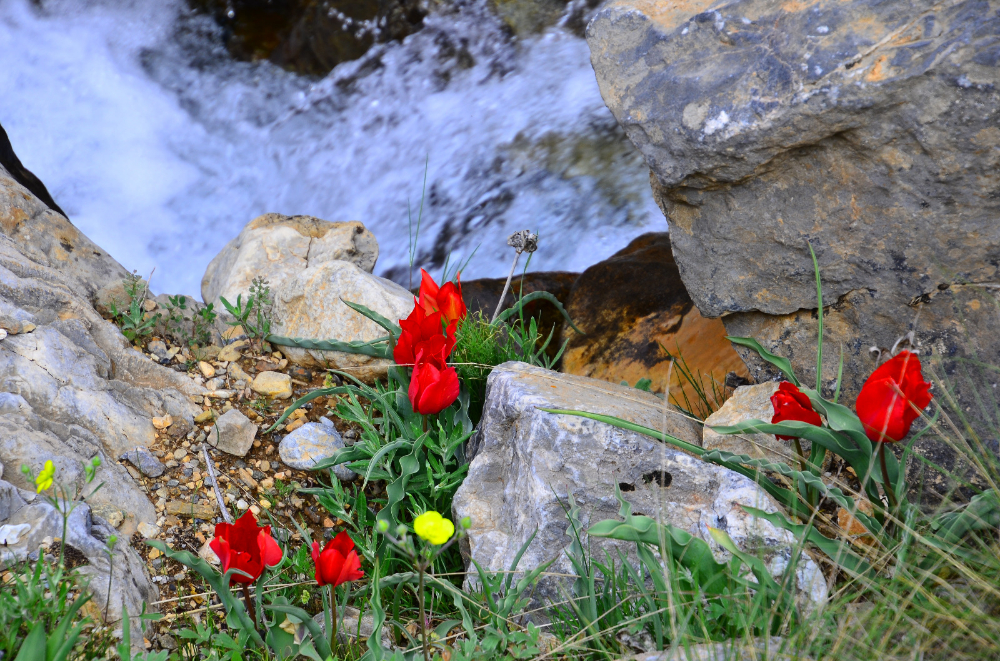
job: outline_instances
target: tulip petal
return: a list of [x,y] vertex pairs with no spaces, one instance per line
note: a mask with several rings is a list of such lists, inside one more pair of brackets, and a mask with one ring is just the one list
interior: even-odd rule
[[264,565],[271,567],[278,565],[281,561],[283,557],[283,553],[276,541],[269,533],[269,531],[261,530],[258,536],[258,543],[260,548],[261,558]]

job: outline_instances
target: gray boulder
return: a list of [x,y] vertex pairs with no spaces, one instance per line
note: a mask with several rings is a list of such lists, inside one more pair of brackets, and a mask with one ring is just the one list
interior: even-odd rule
[[[571,573],[573,569],[563,553],[572,541],[565,510],[570,494],[579,505],[584,547],[589,543],[595,558],[603,558],[603,551],[634,553],[634,545],[587,537],[586,529],[603,519],[619,519],[616,486],[635,512],[657,517],[709,542],[718,560],[728,560],[728,553],[712,541],[707,528],[723,528],[740,548],[761,555],[777,575],[786,567],[796,542],[791,535],[745,513],[742,504],[774,512],[778,506],[758,487],[744,476],[702,461],[644,435],[581,417],[551,414],[539,408],[570,409],[612,415],[665,432],[690,443],[699,444],[701,431],[696,423],[652,394],[587,378],[560,374],[520,363],[505,363],[492,371],[476,451],[467,476],[454,498],[454,518],[471,517],[467,554],[490,571],[508,570],[518,549],[537,529],[537,535],[517,568],[527,571],[553,558],[552,572]],[[802,597],[814,603],[824,600],[827,589],[822,573],[810,557],[804,556],[799,564],[798,585]],[[538,599],[560,600],[567,583],[551,578],[544,578],[534,594]]]
[[[823,274],[827,348],[844,347],[843,400],[852,403],[874,366],[869,347],[887,348],[912,329],[923,356],[931,357],[941,378],[956,388],[955,401],[982,438],[994,438],[989,404],[979,409],[977,398],[997,381],[987,372],[966,372],[964,364],[1000,357],[1000,337],[993,330],[999,306],[992,292],[1000,283],[1000,197],[1000,74],[1000,14],[970,0],[942,4],[929,0],[769,3],[747,0],[680,4],[614,0],[601,9],[587,30],[592,62],[604,100],[649,164],[654,195],[671,225],[673,253],[690,296],[703,315],[722,316],[730,335],[757,337],[766,348],[789,358],[805,383],[815,383],[816,289],[807,242],[813,245]],[[950,469],[962,472],[944,446],[930,437],[918,451]],[[822,377],[831,393],[839,361],[839,349],[826,351]],[[740,350],[758,382],[775,375],[754,353]]]
[[[302,470],[309,470],[317,463],[332,456],[338,450],[346,446],[344,441],[330,420],[322,418],[320,423],[306,423],[283,438],[278,448],[281,461],[290,467]],[[356,473],[343,465],[338,465],[332,469],[339,479],[349,481],[356,477]]]
[[[124,512],[121,534],[129,537],[141,522],[152,524],[156,518],[154,507],[115,458],[138,446],[147,447],[155,437],[151,417],[168,414],[190,429],[192,417],[201,411],[189,398],[201,390],[181,374],[160,366],[133,349],[115,326],[101,318],[91,305],[97,286],[118,277],[125,272],[61,217],[46,208],[35,208],[41,203],[0,169],[0,314],[19,323],[21,330],[0,342],[0,459],[9,468],[29,464],[37,473],[49,458],[57,466],[57,479],[68,487],[84,490],[82,463],[97,455],[103,460],[96,481],[105,485],[91,497],[92,506]],[[29,487],[19,470],[7,470],[7,479],[19,487]],[[64,244],[48,245],[51,233],[65,238]]]

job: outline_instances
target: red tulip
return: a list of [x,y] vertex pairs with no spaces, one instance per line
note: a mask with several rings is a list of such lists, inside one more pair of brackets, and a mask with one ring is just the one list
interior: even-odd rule
[[440,351],[439,345],[443,346],[445,355],[450,355],[455,343],[454,333],[457,322],[453,322],[444,330],[442,326],[443,320],[443,313],[437,312],[427,314],[419,305],[415,305],[414,309],[406,319],[400,320],[401,333],[394,348],[393,357],[396,363],[402,365],[411,365],[416,363],[417,349],[425,343],[431,343],[428,349],[434,355]]
[[360,560],[354,548],[354,542],[348,534],[342,531],[336,535],[334,539],[328,541],[324,549],[320,552],[320,545],[317,541],[312,543],[312,555],[316,568],[316,580],[319,586],[331,585],[335,588],[343,583],[360,579],[364,575],[360,568]]
[[261,574],[265,566],[274,566],[280,563],[283,553],[270,533],[270,526],[258,527],[257,521],[251,511],[247,511],[235,524],[221,523],[216,525],[214,538],[210,543],[210,547],[220,559],[223,573],[234,568],[251,575],[249,577],[237,574],[232,575],[230,585],[237,583],[254,583]]
[[425,270],[421,269],[421,284],[418,305],[428,314],[435,312],[441,312],[447,323],[462,321],[467,315],[467,309],[461,294],[460,274],[456,277],[457,285],[449,281],[439,288],[433,279]]
[[874,442],[898,442],[908,434],[912,424],[922,410],[927,407],[933,396],[929,393],[930,383],[924,381],[918,355],[907,351],[903,351],[875,370],[862,387],[856,402],[856,410],[869,439]]
[[[780,384],[778,390],[770,397],[774,412],[770,423],[774,424],[785,421],[800,421],[817,426],[822,426],[822,419],[813,409],[808,396],[791,383],[786,381]],[[791,440],[796,437],[776,435],[779,440]]]
[[446,365],[444,347],[434,353],[429,352],[429,347],[421,347],[417,355],[411,378],[408,394],[413,410],[417,413],[424,415],[437,413],[451,405],[459,396],[459,381],[455,369]]

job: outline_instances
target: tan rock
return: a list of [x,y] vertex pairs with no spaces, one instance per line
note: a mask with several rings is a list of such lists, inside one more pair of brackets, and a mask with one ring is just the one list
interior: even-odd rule
[[[703,434],[703,447],[785,463],[794,467],[798,464],[792,442],[778,441],[775,435],[762,433],[756,434],[724,435],[713,431],[711,426],[728,426],[751,420],[770,421],[773,414],[773,407],[769,399],[778,388],[778,382],[767,382],[759,384],[739,387],[720,409],[706,419]],[[806,453],[811,446],[809,441],[801,440],[803,448]]]
[[378,257],[378,246],[374,236],[360,222],[331,222],[308,216],[286,216],[270,213],[252,220],[209,264],[202,282],[202,294],[205,301],[215,301],[221,296],[234,303],[238,294],[246,295],[254,278],[260,276],[268,280],[273,289],[285,279],[316,264],[333,260],[351,262],[366,272],[371,272]]
[[207,520],[211,519],[216,515],[217,507],[214,500],[204,499],[197,503],[192,503],[187,501],[173,500],[167,501],[165,511],[168,515],[182,516]]
[[207,379],[213,378],[215,376],[216,372],[215,368],[207,362],[203,361],[199,361],[198,367],[203,376]]
[[[275,316],[282,323],[277,332],[282,336],[320,340],[367,341],[386,335],[382,328],[346,305],[344,301],[359,303],[393,321],[407,317],[413,307],[413,295],[395,283],[373,275],[348,262],[330,261],[309,268],[290,276],[272,290],[275,298]],[[282,351],[292,363],[307,366],[331,367],[344,370],[363,380],[371,380],[385,373],[391,361],[355,354],[302,349],[285,346]]]
[[152,423],[155,428],[161,430],[165,429],[169,427],[173,424],[173,418],[168,414],[161,417],[152,417]]
[[242,352],[249,344],[248,340],[238,340],[223,347],[218,356],[219,361],[233,362],[237,360],[242,356]]
[[252,378],[235,362],[230,364],[228,371],[229,375],[234,382],[238,382],[242,381],[248,383],[252,382]]
[[296,418],[286,425],[286,432],[291,432],[301,427],[305,424],[306,420],[303,418]]
[[218,416],[214,410],[210,409],[206,410],[194,417],[194,422],[197,424],[201,424],[209,421]]
[[203,560],[213,565],[218,566],[220,561],[214,550],[211,549],[211,540],[206,540],[199,549],[198,556]]
[[271,371],[266,371],[258,374],[252,381],[251,388],[257,393],[277,399],[286,399],[292,396],[291,379],[289,375]]

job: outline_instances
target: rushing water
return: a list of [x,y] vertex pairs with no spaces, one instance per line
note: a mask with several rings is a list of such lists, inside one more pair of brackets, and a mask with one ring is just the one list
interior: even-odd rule
[[504,239],[512,231],[530,227],[542,237],[531,270],[579,270],[613,253],[641,232],[667,228],[649,193],[648,170],[628,143],[600,98],[584,40],[558,28],[521,40],[509,37],[481,0],[473,0],[446,15],[429,15],[424,29],[403,41],[374,47],[362,59],[340,65],[321,81],[298,76],[266,63],[236,62],[225,52],[218,29],[208,18],[191,14],[181,2],[108,0],[0,0],[0,119],[23,163],[40,177],[76,225],[131,270],[156,271],[151,284],[156,291],[198,293],[206,264],[248,221],[263,212],[312,215],[329,220],[361,220],[376,234],[382,254],[375,271],[406,284],[409,258],[408,205],[416,221],[426,164],[426,190],[415,264],[439,269],[450,253],[452,264],[479,248],[462,277],[505,276],[512,254]]

